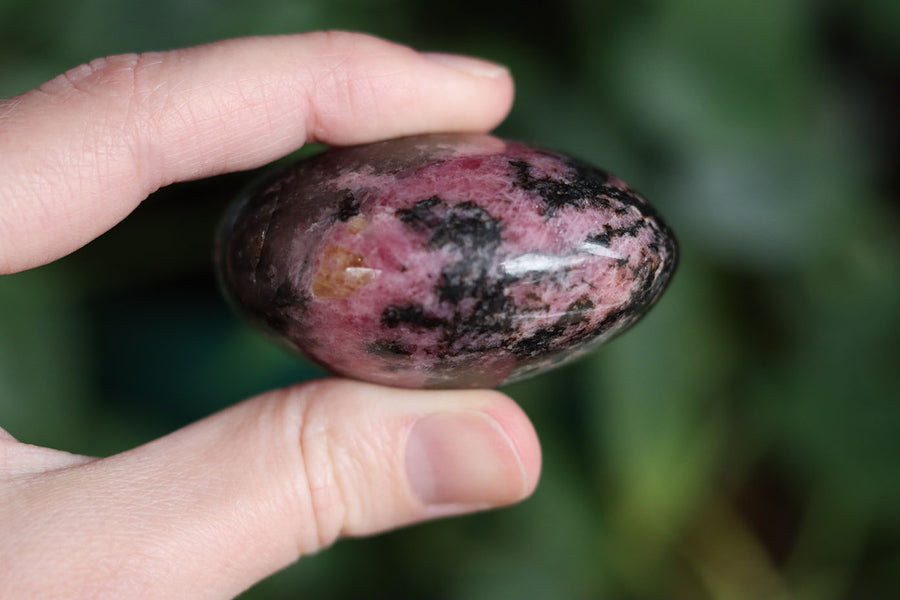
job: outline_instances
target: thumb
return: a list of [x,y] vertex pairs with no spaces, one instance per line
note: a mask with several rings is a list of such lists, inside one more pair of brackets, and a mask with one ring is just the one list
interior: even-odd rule
[[[19,497],[34,517],[13,525],[16,553],[7,572],[20,574],[12,597],[43,597],[74,590],[93,598],[229,598],[304,554],[315,553],[340,537],[370,534],[417,521],[513,503],[531,494],[540,472],[540,453],[535,432],[520,408],[506,396],[492,391],[419,391],[394,389],[340,380],[322,380],[259,396],[144,446],[116,456],[44,474]],[[56,577],[28,577],[28,565],[37,563],[53,567]],[[43,588],[66,580],[67,590]]]

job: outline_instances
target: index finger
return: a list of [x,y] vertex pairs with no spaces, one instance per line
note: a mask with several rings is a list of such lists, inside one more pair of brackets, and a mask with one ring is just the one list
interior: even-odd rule
[[409,48],[365,35],[342,32],[236,39],[174,51],[107,57],[75,68],[36,89],[0,103],[0,273],[14,272],[48,262],[76,249],[119,222],[151,192],[169,183],[260,166],[314,140],[332,144],[353,144],[414,133],[487,130],[500,123],[512,103],[512,81],[505,68],[469,57],[421,54]]

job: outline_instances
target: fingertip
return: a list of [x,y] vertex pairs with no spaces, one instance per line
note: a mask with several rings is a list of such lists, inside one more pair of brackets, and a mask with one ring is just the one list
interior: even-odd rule
[[454,72],[456,77],[464,76],[471,97],[456,106],[463,109],[460,114],[447,113],[462,126],[448,128],[477,131],[489,131],[498,126],[508,116],[513,104],[515,91],[513,78],[510,71],[506,66],[480,58],[463,55],[427,52],[419,55],[431,63],[437,63],[445,70]]
[[[480,58],[442,53],[419,52],[407,46],[364,34],[339,31],[317,33],[314,44],[320,69],[309,71],[310,78],[305,87],[313,91],[308,100],[309,116],[307,128],[307,139],[334,145],[349,145],[408,135],[448,131],[479,132],[491,130],[504,120],[511,108],[514,94],[512,77],[506,67]],[[334,69],[321,63],[332,61],[337,65]]]
[[488,131],[493,129],[501,123],[509,113],[513,104],[515,92],[514,80],[509,69],[504,65],[473,56],[432,52],[424,52],[420,55],[429,61],[463,75],[473,81],[480,88],[486,88],[488,92],[482,92],[488,102],[484,122],[475,127],[475,131]]
[[[468,512],[516,503],[531,495],[539,480],[542,460],[539,440],[534,427],[521,407],[507,395],[494,390],[430,390],[393,388],[363,382],[340,379],[324,379],[302,385],[303,393],[328,409],[332,416],[343,414],[344,428],[363,421],[369,428],[374,422],[382,423],[378,430],[396,432],[381,442],[380,447],[387,448],[397,444],[405,445],[405,469],[413,494],[427,508],[424,514],[408,513],[393,522]],[[371,440],[379,437],[368,431],[366,437]],[[365,504],[374,505],[371,499]]]

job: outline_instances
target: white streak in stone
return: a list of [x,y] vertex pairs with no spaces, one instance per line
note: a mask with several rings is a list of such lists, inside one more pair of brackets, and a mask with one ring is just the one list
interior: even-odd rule
[[539,253],[527,253],[504,260],[499,267],[507,275],[514,277],[521,277],[527,273],[540,272],[552,272],[569,267],[575,266],[584,262],[585,257],[580,255],[551,255]]
[[540,253],[526,253],[506,259],[500,265],[501,271],[505,274],[512,277],[521,277],[529,273],[557,272],[563,269],[570,268],[583,264],[591,256],[601,257],[613,259],[621,259],[622,255],[600,244],[585,242],[579,249],[579,254],[555,255]]
[[373,277],[380,275],[383,272],[379,269],[364,267],[347,267],[343,270],[347,275],[354,278]]
[[580,250],[591,255],[605,257],[618,260],[622,258],[621,254],[599,243],[586,242],[581,246]]

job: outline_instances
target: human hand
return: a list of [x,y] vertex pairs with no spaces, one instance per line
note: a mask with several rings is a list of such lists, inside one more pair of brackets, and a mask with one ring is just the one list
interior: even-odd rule
[[[345,536],[366,535],[423,520],[513,503],[532,493],[540,472],[540,450],[533,428],[519,406],[498,392],[400,390],[341,380],[319,380],[260,395],[146,445],[108,458],[92,458],[19,443],[0,428],[0,598],[187,598],[230,599],[270,573]],[[347,145],[420,132],[491,129],[504,117],[512,101],[512,80],[503,68],[467,58],[426,55],[358,33],[316,33],[301,35],[233,40],[178,51],[106,58],[78,67],[36,89],[0,102],[0,273],[11,273],[49,262],[83,245],[121,220],[149,193],[169,183],[262,165],[311,140]]]

